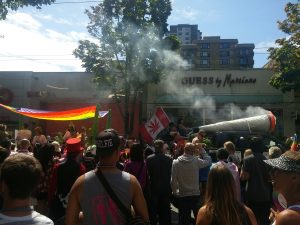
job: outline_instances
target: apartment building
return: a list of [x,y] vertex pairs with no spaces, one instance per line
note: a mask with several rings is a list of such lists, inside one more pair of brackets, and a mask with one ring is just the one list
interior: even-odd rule
[[204,39],[194,41],[194,43],[190,44],[185,44],[181,45],[181,56],[190,64],[191,68],[198,69],[230,69],[249,68],[253,68],[254,62],[253,58],[254,56],[254,44],[239,44],[237,39],[221,39],[220,36],[208,36],[202,38]]
[[181,49],[180,53],[183,59],[187,61],[191,69],[236,69],[253,68],[254,62],[253,58],[254,56],[254,47],[255,47],[253,43],[238,43],[238,39],[221,39],[220,36],[206,36],[202,37],[202,33],[198,29],[198,25],[182,24],[176,25],[170,25],[170,31],[167,35],[176,35],[180,41],[181,45]]
[[179,38],[180,42],[182,45],[191,44],[195,41],[201,40],[202,38],[202,34],[198,29],[198,25],[180,24],[176,25],[171,25],[169,35],[175,35]]

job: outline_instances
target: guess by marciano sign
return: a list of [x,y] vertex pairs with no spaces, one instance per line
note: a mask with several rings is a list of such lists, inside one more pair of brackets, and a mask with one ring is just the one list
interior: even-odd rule
[[256,82],[256,78],[253,78],[245,76],[231,76],[233,75],[229,73],[224,76],[226,77],[219,78],[221,77],[205,76],[200,76],[186,77],[182,78],[182,85],[215,85],[219,88],[220,87],[224,87],[228,86],[230,87],[233,85],[253,84],[257,83]]

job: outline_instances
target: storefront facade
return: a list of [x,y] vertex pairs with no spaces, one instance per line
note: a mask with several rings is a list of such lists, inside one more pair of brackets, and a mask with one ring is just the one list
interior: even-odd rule
[[[0,99],[1,103],[17,108],[25,108],[50,111],[57,111],[68,110],[100,104],[100,110],[105,111],[111,109],[111,126],[116,129],[122,134],[124,133],[123,119],[118,107],[107,92],[99,90],[92,81],[94,74],[83,72],[50,72],[12,71],[6,72],[0,72],[0,92],[8,93]],[[0,107],[0,123],[7,124],[10,131],[17,129],[25,122],[29,124],[30,130],[37,126],[41,126],[46,133],[52,136],[57,135],[58,132],[65,132],[69,124],[73,123],[79,132],[83,126],[88,129],[92,127],[93,122],[93,118],[84,120],[74,121],[59,121],[39,120],[22,116]],[[99,120],[99,130],[105,129],[107,116]],[[133,134],[137,136],[139,124],[139,119],[134,122],[135,129]],[[135,108],[135,115],[138,119],[140,107],[138,103]]]
[[[272,70],[262,69],[248,69],[246,70],[204,70],[174,71],[158,84],[149,84],[144,92],[135,109],[134,135],[137,136],[140,121],[150,118],[156,107],[161,106],[172,121],[176,123],[177,119],[183,118],[187,126],[193,127],[215,123],[215,122],[255,116],[270,110],[277,118],[276,134],[282,136],[289,136],[300,132],[300,110],[299,97],[292,92],[284,94],[267,83],[272,75]],[[123,120],[115,103],[109,98],[109,94],[99,91],[92,82],[93,74],[83,72],[4,72],[0,73],[0,92],[1,102],[10,106],[54,111],[71,109],[100,104],[102,110],[112,109],[112,126],[122,132],[123,128]],[[69,122],[47,121],[36,120],[20,116],[0,107],[0,123],[4,123],[13,128],[17,128],[24,122],[33,123],[32,127],[37,124],[43,126],[51,134],[65,130]],[[84,121],[73,121],[79,128],[82,126],[91,127],[92,119]],[[106,120],[100,120],[99,125],[100,130],[104,128]]]
[[268,81],[272,75],[272,71],[265,69],[249,69],[245,70],[212,70],[184,71],[173,73],[166,79],[157,85],[148,85],[148,89],[144,96],[144,108],[145,116],[149,117],[156,107],[161,105],[174,123],[179,118],[183,118],[187,126],[194,127],[222,121],[255,116],[270,111],[275,115],[277,119],[276,134],[282,136],[290,136],[296,131],[294,114],[297,113],[299,106],[295,100],[293,92],[283,94],[283,93],[269,85]]

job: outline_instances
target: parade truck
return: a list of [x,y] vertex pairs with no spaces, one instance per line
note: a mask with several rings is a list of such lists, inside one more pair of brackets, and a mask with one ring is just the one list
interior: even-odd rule
[[269,113],[262,115],[251,117],[227,121],[220,122],[213,124],[201,126],[199,128],[200,130],[204,130],[206,134],[206,139],[208,142],[207,149],[212,157],[213,161],[216,161],[216,157],[215,154],[217,149],[222,147],[226,141],[230,141],[234,143],[236,148],[236,153],[241,160],[243,158],[243,154],[245,150],[250,148],[251,140],[254,138],[261,138],[263,145],[263,151],[266,156],[268,155],[268,149],[273,146],[279,147],[283,152],[290,148],[281,140],[274,135],[274,132],[276,124],[276,118],[270,111]]

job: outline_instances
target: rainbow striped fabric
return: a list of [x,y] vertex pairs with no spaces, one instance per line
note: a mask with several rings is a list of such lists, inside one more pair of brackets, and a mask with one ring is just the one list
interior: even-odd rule
[[[95,117],[96,105],[87,107],[69,110],[61,111],[47,111],[39,110],[24,108],[16,108],[1,104],[0,105],[0,106],[15,113],[17,113],[21,115],[33,118],[47,120],[58,120],[62,121],[73,120],[82,120]],[[108,112],[109,111],[99,111],[98,117],[104,117]]]

